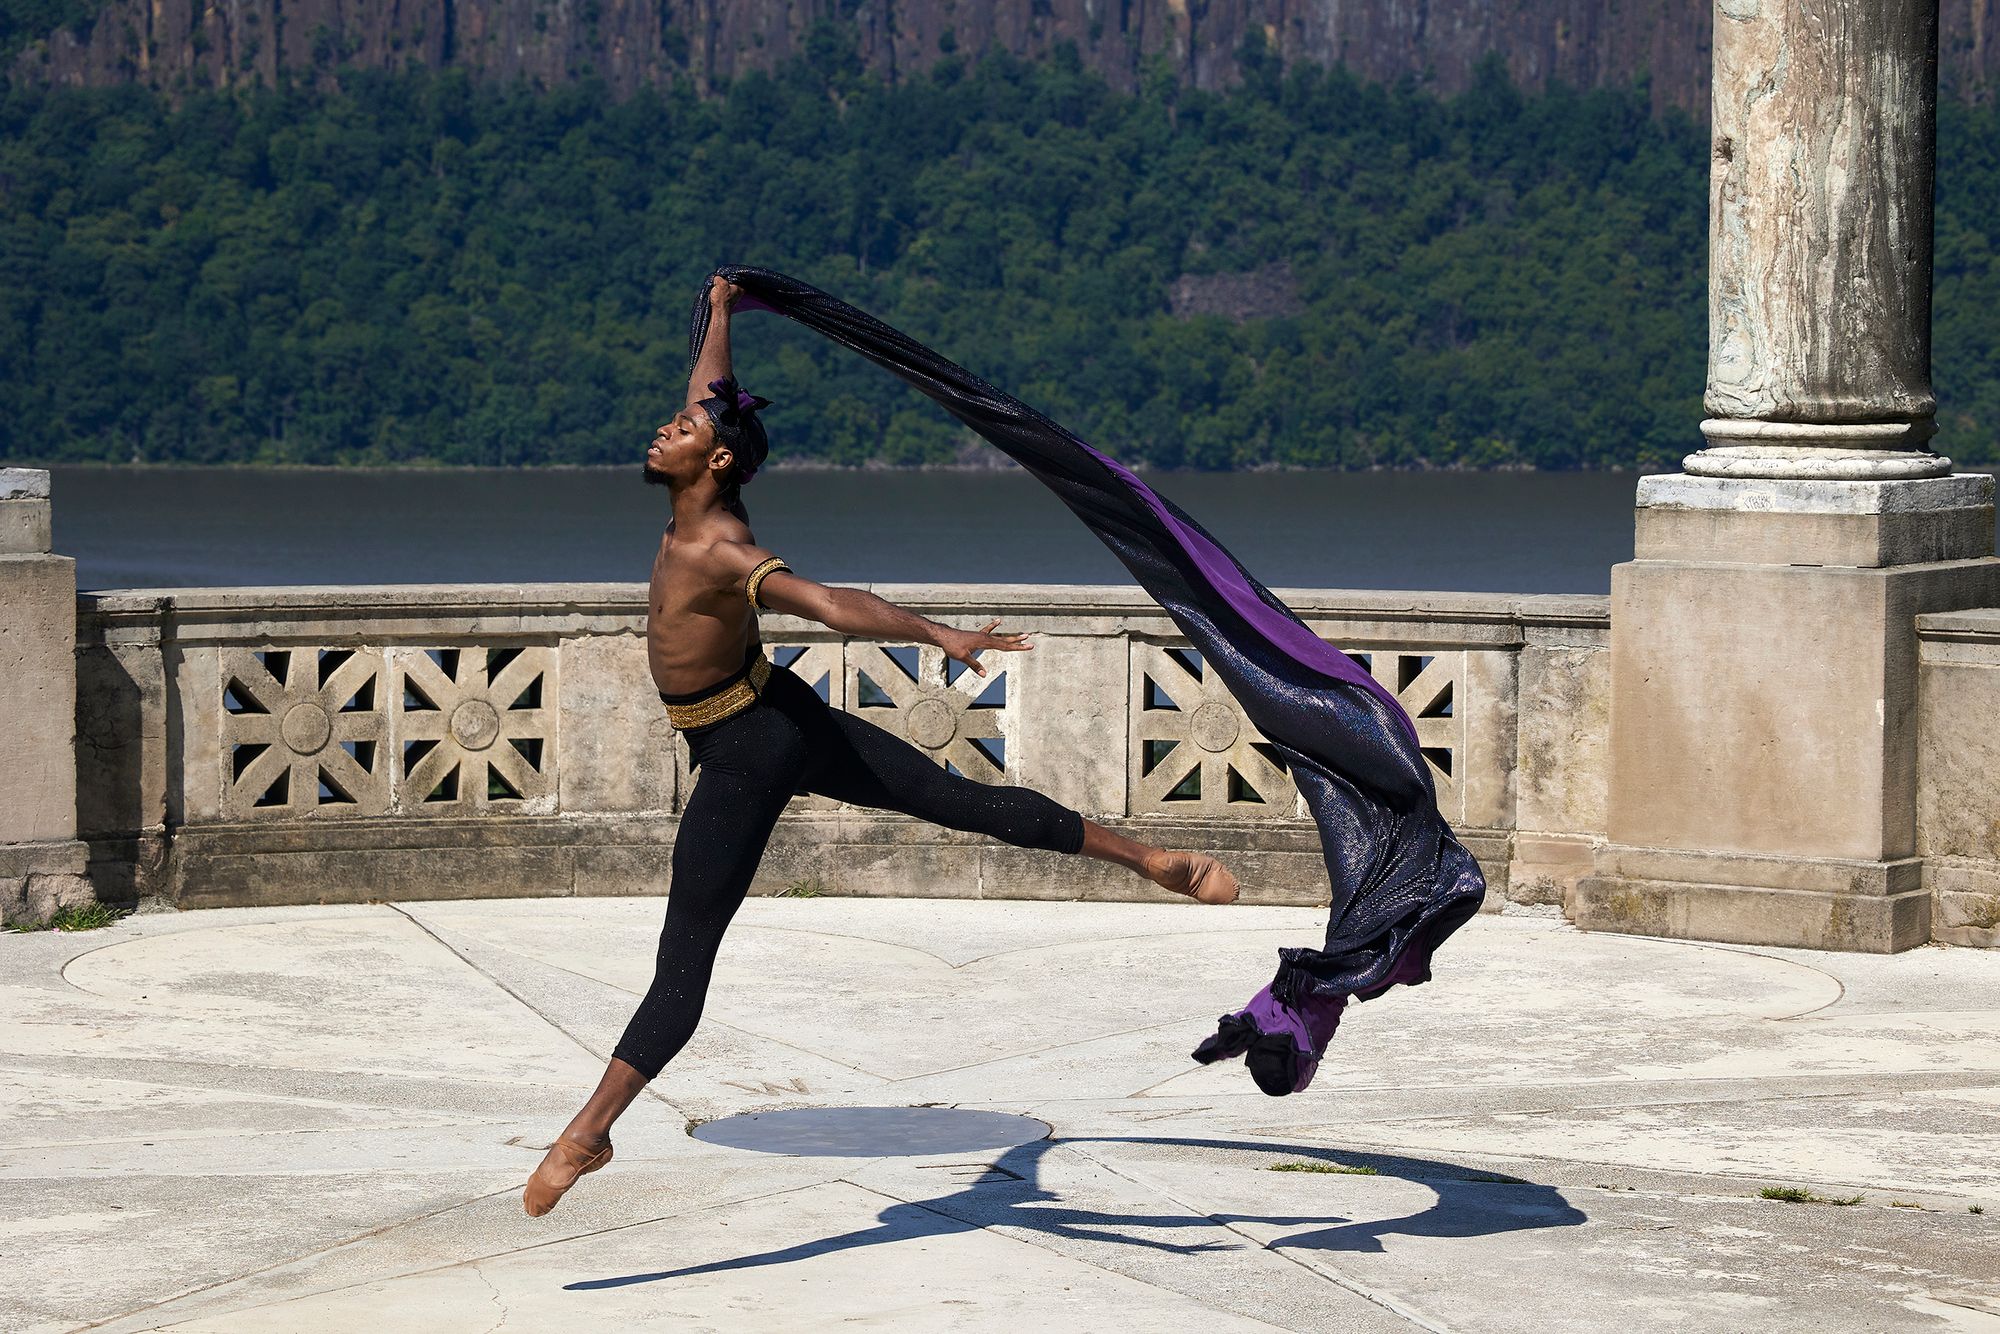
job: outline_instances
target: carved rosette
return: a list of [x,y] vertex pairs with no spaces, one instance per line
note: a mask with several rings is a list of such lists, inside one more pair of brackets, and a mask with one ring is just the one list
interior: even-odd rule
[[228,819],[260,819],[383,814],[391,806],[386,717],[381,696],[385,665],[380,651],[364,649],[278,648],[224,651],[220,659],[221,703],[222,814]]

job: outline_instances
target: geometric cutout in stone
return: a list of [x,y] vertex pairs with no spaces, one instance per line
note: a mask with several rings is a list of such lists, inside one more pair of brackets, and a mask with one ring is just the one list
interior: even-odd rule
[[894,709],[895,700],[885,691],[865,672],[857,672],[858,687],[856,707],[864,709],[885,707]]
[[283,807],[288,803],[290,768],[277,769],[273,782],[258,796],[253,804],[257,808]]
[[1246,781],[1241,773],[1233,766],[1228,766],[1228,799],[1231,803],[1246,802],[1257,804],[1264,804],[1264,798]]
[[1006,703],[1006,671],[1002,670],[984,683],[984,687],[968,706],[970,708],[1003,708]]

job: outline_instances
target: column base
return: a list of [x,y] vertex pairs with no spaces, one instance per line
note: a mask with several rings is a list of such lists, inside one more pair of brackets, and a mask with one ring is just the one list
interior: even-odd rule
[[1921,857],[1874,861],[1693,852],[1614,845],[1600,848],[1593,873],[1578,881],[1567,905],[1567,914],[1579,929],[1682,939],[1876,953],[1897,953],[1931,940],[1933,895],[1924,883]]
[[1919,447],[1936,433],[1934,419],[1861,423],[1800,423],[1714,417],[1700,426],[1710,446],[1683,459],[1683,471],[1692,476],[1757,478],[1775,480],[1901,480],[1948,476],[1952,470],[1952,460]]

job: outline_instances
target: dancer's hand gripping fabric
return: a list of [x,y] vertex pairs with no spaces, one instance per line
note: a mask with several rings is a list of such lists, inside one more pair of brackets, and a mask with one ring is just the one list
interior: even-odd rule
[[1191,1055],[1203,1064],[1241,1056],[1258,1087],[1269,1096],[1282,1096],[1304,1090],[1311,1082],[1348,1001],[1346,995],[1329,999],[1308,996],[1297,1009],[1276,999],[1267,984],[1243,1010],[1220,1017],[1217,1032],[1202,1042]]

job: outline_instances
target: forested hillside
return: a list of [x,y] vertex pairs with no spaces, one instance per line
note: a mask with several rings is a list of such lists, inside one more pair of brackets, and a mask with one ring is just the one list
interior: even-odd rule
[[[1187,88],[1164,69],[1122,95],[1065,48],[1046,61],[951,59],[894,86],[867,75],[852,41],[825,25],[806,56],[701,100],[685,85],[614,99],[588,80],[538,94],[474,83],[464,72],[347,72],[334,93],[260,89],[190,96],[173,107],[143,89],[6,88],[0,114],[0,452],[14,458],[279,462],[630,463],[683,390],[686,310],[700,277],[718,260],[759,263],[801,275],[905,328],[1129,461],[1167,466],[1619,466],[1669,464],[1696,447],[1705,354],[1705,133],[1686,116],[1654,116],[1643,88],[1520,93],[1492,61],[1463,95],[1445,100],[1247,51],[1243,84],[1221,93]],[[1990,106],[1941,108],[1936,364],[1945,451],[1966,463],[1995,459],[2000,119]],[[883,374],[762,314],[740,322],[740,368],[749,387],[772,398],[774,457],[903,463],[952,459],[965,443],[954,423]]]
[[[594,73],[614,98],[686,78],[704,93],[752,70],[771,70],[805,51],[819,28],[830,25],[854,45],[866,69],[887,82],[925,76],[937,61],[999,53],[1042,60],[1066,43],[1115,88],[1132,92],[1151,65],[1194,87],[1216,91],[1238,81],[1243,42],[1255,36],[1285,62],[1344,67],[1364,80],[1391,83],[1407,78],[1429,91],[1452,95],[1467,88],[1480,59],[1496,55],[1519,85],[1538,90],[1551,81],[1587,88],[1647,81],[1653,105],[1705,116],[1711,63],[1712,0],[1126,0],[623,0],[132,0],[0,0],[0,71],[49,84],[93,86],[133,83],[167,91],[327,81],[342,64],[371,69],[464,68],[477,80],[551,87]],[[1940,86],[1947,97],[1975,102],[1990,94],[2000,69],[2000,0],[1939,0]]]

